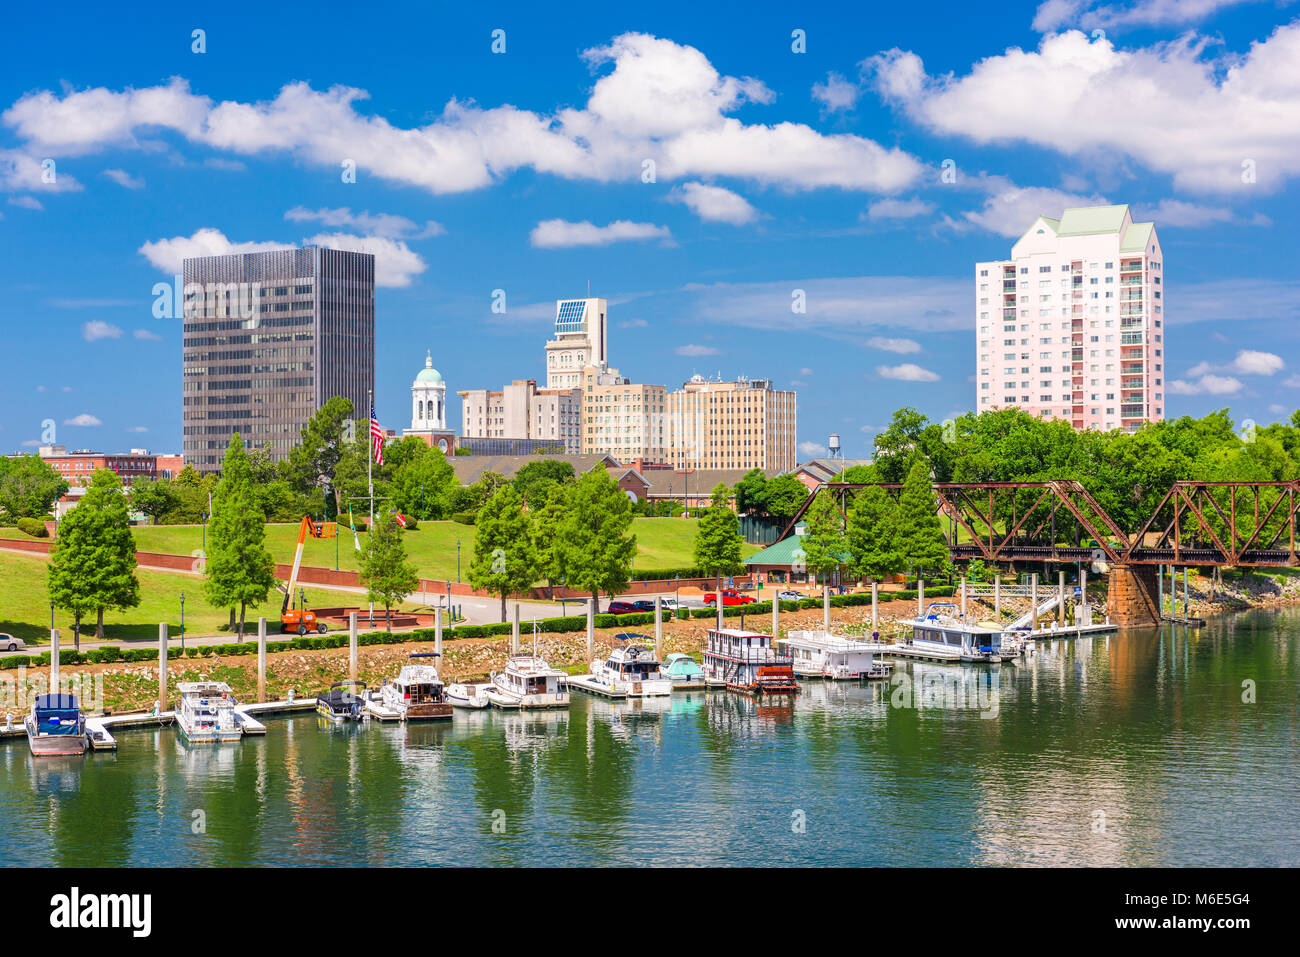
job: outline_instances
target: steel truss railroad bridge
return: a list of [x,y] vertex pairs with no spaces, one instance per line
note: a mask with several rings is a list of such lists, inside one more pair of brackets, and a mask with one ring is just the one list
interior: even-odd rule
[[[1042,482],[937,483],[932,486],[946,522],[945,535],[954,560],[1065,562],[1106,561],[1113,565],[1300,566],[1297,550],[1297,524],[1300,519],[1300,482],[1176,481],[1147,519],[1132,533],[1124,531],[1078,481]],[[815,498],[821,492],[835,496],[842,515],[850,492],[873,487],[869,484],[832,482],[820,484],[780,535],[782,539],[790,535]],[[903,485],[879,483],[896,501]]]

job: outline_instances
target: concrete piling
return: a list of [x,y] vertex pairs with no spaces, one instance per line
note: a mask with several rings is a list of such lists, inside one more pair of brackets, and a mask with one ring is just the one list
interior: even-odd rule
[[879,610],[878,606],[879,600],[878,583],[873,581],[871,586],[872,592],[872,625],[873,633],[878,633],[879,629]]
[[160,712],[168,710],[167,690],[168,674],[168,624],[162,621],[159,625],[159,692],[158,696]]
[[715,593],[716,627],[720,631],[724,626],[724,602],[722,584],[722,579],[718,578]]
[[994,579],[994,616],[997,621],[1001,621],[1001,575],[996,575]]
[[962,576],[960,583],[960,613],[963,620],[967,617],[967,579]]
[[830,625],[830,585],[826,583],[823,587],[823,621],[824,631],[828,636],[831,630]]
[[51,630],[50,676],[49,681],[50,693],[58,693],[59,683],[60,651],[60,631],[56,628]]
[[1058,571],[1058,601],[1056,618],[1058,627],[1063,627],[1064,623],[1066,576],[1065,571]]
[[595,600],[591,598],[587,598],[587,624],[586,629],[587,643],[587,657],[590,662],[594,657],[594,630]]
[[516,656],[519,652],[520,638],[520,607],[517,601],[513,607],[513,611],[511,635],[511,654]]
[[1031,631],[1038,631],[1038,573],[1032,573],[1030,577],[1031,619]]
[[435,616],[435,652],[441,657],[443,642],[443,626],[441,609]]
[[917,618],[923,618],[925,614],[924,603],[924,581],[918,577],[917,602]]
[[266,702],[266,657],[267,635],[267,619],[259,616],[257,628],[257,694],[259,703]]
[[772,601],[772,631],[773,643],[775,643],[775,639],[779,637],[779,624],[780,602],[777,597],[778,591],[774,586]]
[[656,596],[654,603],[654,621],[655,657],[657,661],[662,661],[662,652],[663,624],[661,614],[662,609],[660,596]]
[[359,661],[357,612],[349,612],[349,678],[354,681],[358,679]]

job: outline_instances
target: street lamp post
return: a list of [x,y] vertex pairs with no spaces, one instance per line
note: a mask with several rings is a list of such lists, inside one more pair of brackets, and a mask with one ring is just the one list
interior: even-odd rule
[[202,550],[205,556],[206,554],[206,524],[208,517],[208,513],[206,511],[201,512],[202,530]]
[[562,617],[565,617],[566,605],[566,593],[567,589],[566,586],[567,574],[562,573],[561,593],[562,611]]
[[461,579],[461,543],[459,539],[457,542],[457,583],[460,583]]
[[180,630],[181,650],[184,651],[185,647],[184,641],[185,637],[184,611],[185,601],[185,596],[183,591],[180,592],[180,605],[181,615]]
[[675,603],[678,619],[681,620],[680,593],[680,573],[674,575],[675,589]]
[[50,604],[50,615],[51,624],[50,626],[52,632],[55,625],[55,603],[53,599],[51,599]]

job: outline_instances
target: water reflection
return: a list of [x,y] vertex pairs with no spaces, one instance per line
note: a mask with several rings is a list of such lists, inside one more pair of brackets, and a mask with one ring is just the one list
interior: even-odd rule
[[1045,641],[1025,663],[998,669],[902,661],[894,680],[862,684],[807,681],[796,699],[760,701],[718,691],[698,691],[638,702],[613,702],[576,695],[569,710],[542,712],[458,711],[452,722],[421,724],[332,724],[312,715],[268,721],[268,734],[232,745],[188,747],[170,727],[122,732],[119,753],[33,761],[21,739],[0,746],[0,852],[8,863],[71,865],[372,864],[968,864],[1280,864],[1300,862],[1300,827],[1291,810],[1300,758],[1300,611],[1255,612],[1197,630],[1168,627],[1116,637]]

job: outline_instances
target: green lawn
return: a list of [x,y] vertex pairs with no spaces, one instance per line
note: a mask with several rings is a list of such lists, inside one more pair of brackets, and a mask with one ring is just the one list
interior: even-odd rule
[[[123,612],[106,611],[105,616],[105,639],[112,641],[123,641],[156,639],[158,622],[168,621],[171,636],[179,636],[180,592],[185,592],[185,622],[187,634],[215,634],[228,620],[228,610],[213,608],[203,598],[201,580],[198,576],[139,569],[141,604]],[[50,612],[46,588],[47,561],[41,556],[0,553],[0,579],[5,585],[0,592],[0,631],[14,634],[31,644],[48,640]],[[306,586],[308,608],[365,604],[365,595]],[[268,617],[268,630],[277,631],[282,595],[274,590],[264,605],[246,611],[246,635],[255,633],[258,616]],[[72,620],[64,612],[56,612],[55,623],[69,647],[72,639]],[[93,637],[95,620],[93,614],[83,624],[83,637]]]
[[[407,532],[404,538],[408,553],[423,577],[457,581],[457,543],[460,543],[461,563],[460,576],[463,581],[473,552],[475,527],[447,521],[422,522],[417,530]],[[678,518],[635,518],[633,529],[639,545],[633,567],[643,570],[693,566],[693,546],[698,520]],[[133,529],[138,550],[187,555],[196,553],[203,543],[202,526],[138,526]],[[335,569],[337,544],[337,568],[356,571],[360,554],[355,549],[351,532],[343,527],[337,540],[308,538],[305,546],[303,564]],[[277,524],[267,527],[267,544],[276,561],[291,564],[298,533],[298,525]],[[29,538],[16,528],[0,529],[0,537]],[[747,556],[758,550],[759,546],[744,544],[742,554]],[[365,548],[365,535],[361,533],[361,545]]]

